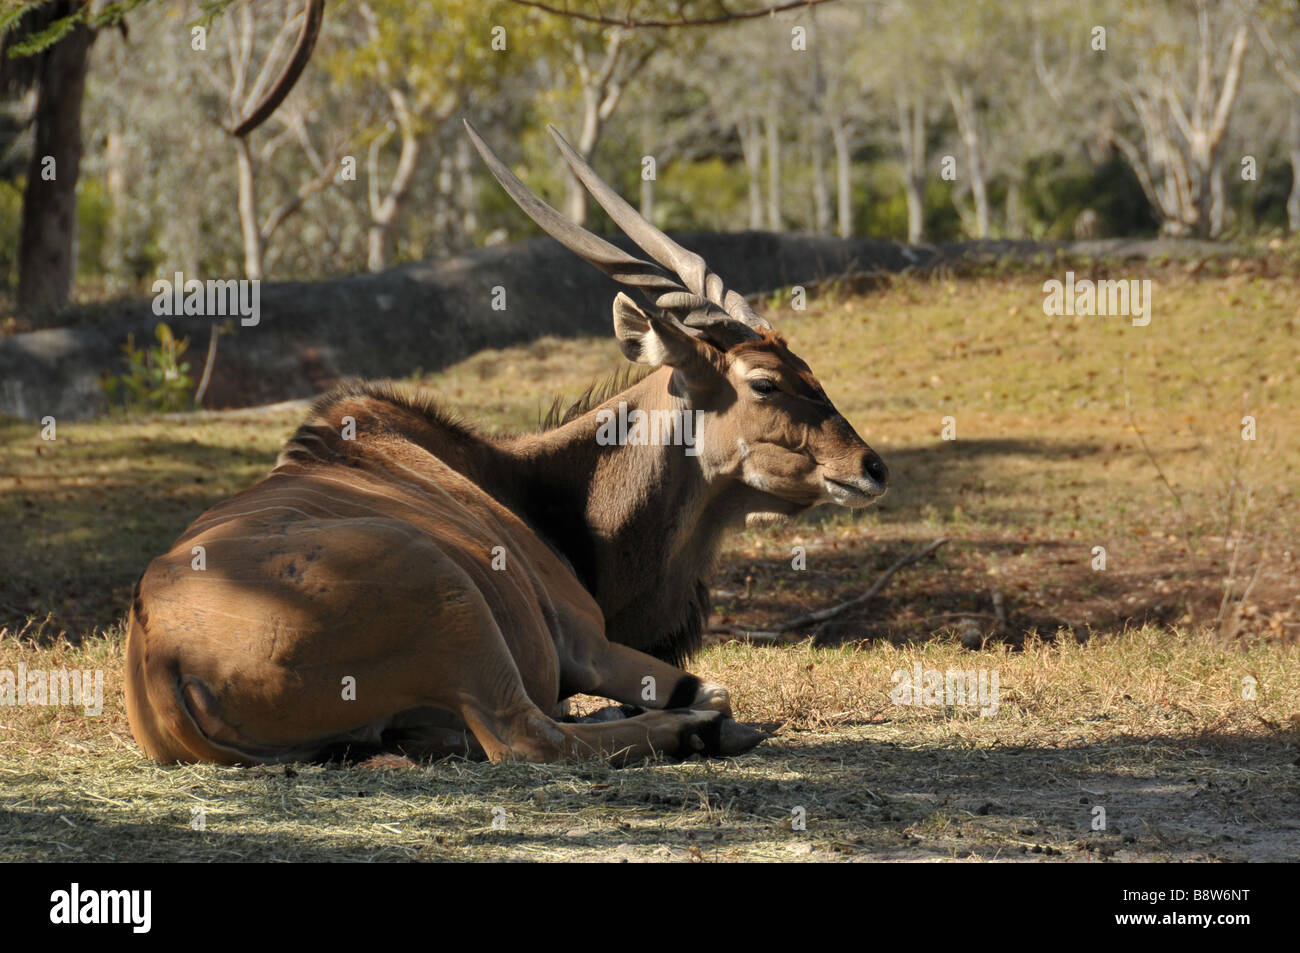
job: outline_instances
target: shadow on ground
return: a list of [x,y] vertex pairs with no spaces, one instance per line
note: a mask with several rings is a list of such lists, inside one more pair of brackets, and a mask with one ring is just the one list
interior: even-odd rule
[[[1280,738],[1214,733],[1183,737],[1147,736],[1047,747],[956,747],[880,741],[872,726],[842,727],[823,733],[790,733],[735,761],[616,770],[603,765],[543,766],[442,762],[423,768],[159,769],[143,762],[116,777],[114,798],[91,798],[71,778],[58,795],[34,803],[0,794],[0,860],[307,861],[601,859],[605,860],[878,859],[1284,860],[1300,856],[1300,826],[1291,807],[1298,789],[1293,747]],[[806,831],[792,829],[796,816],[806,818]],[[201,805],[204,830],[191,828]],[[148,795],[129,793],[144,780]]]

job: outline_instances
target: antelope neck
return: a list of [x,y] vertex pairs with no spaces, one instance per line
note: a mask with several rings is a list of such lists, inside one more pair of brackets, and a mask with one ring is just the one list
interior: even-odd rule
[[[515,459],[516,503],[520,512],[564,554],[605,615],[608,637],[647,651],[700,614],[700,578],[711,563],[723,530],[734,516],[704,480],[698,457],[686,455],[684,446],[602,443],[597,436],[623,402],[627,411],[683,411],[683,402],[668,393],[671,370],[655,373],[570,422],[548,432],[517,438],[500,448]],[[666,648],[664,655],[680,655],[679,648]]]

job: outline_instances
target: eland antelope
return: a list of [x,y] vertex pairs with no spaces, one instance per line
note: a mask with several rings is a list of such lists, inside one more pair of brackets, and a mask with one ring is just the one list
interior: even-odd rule
[[[656,263],[636,258],[571,223],[527,189],[466,123],[469,135],[496,179],[527,214],[560,243],[646,299],[644,307],[620,291],[613,304],[614,333],[624,357],[646,369],[619,393],[572,408],[561,423],[538,433],[490,437],[455,419],[426,393],[382,383],[350,383],[319,399],[264,481],[201,514],[166,554],[152,560],[136,587],[128,629],[126,699],[132,732],[144,751],[157,760],[262,763],[319,758],[343,749],[544,761],[607,756],[625,763],[655,756],[730,755],[752,748],[763,735],[733,720],[728,692],[677,667],[699,648],[708,606],[707,573],[725,529],[753,517],[790,516],[822,503],[863,508],[886,491],[887,467],[835,408],[812,372],[739,294],[625,203],[553,129],[563,158],[621,229]],[[605,438],[615,409],[658,413],[671,432],[692,414],[694,443]],[[557,704],[579,692],[646,709],[632,718],[587,723],[555,720]]]

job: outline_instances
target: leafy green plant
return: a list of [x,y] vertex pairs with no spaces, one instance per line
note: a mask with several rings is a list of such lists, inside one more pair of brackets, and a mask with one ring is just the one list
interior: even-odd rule
[[154,330],[158,345],[149,349],[135,347],[134,334],[129,334],[123,350],[128,360],[128,371],[120,375],[105,374],[101,382],[110,403],[121,403],[125,409],[162,411],[176,411],[192,407],[194,382],[189,375],[190,363],[180,361],[189,344],[188,338],[178,340],[166,323],[160,322]]

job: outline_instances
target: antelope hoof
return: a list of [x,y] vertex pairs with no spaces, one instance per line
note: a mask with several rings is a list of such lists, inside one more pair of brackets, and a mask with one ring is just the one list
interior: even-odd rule
[[696,697],[689,706],[692,710],[706,710],[717,711],[727,718],[732,718],[732,709],[729,691],[723,686],[716,683],[706,682],[701,684]]
[[722,716],[710,720],[703,725],[692,729],[688,742],[689,750],[698,752],[706,757],[727,757],[741,754],[754,748],[767,737],[763,732],[740,723],[727,716]]

